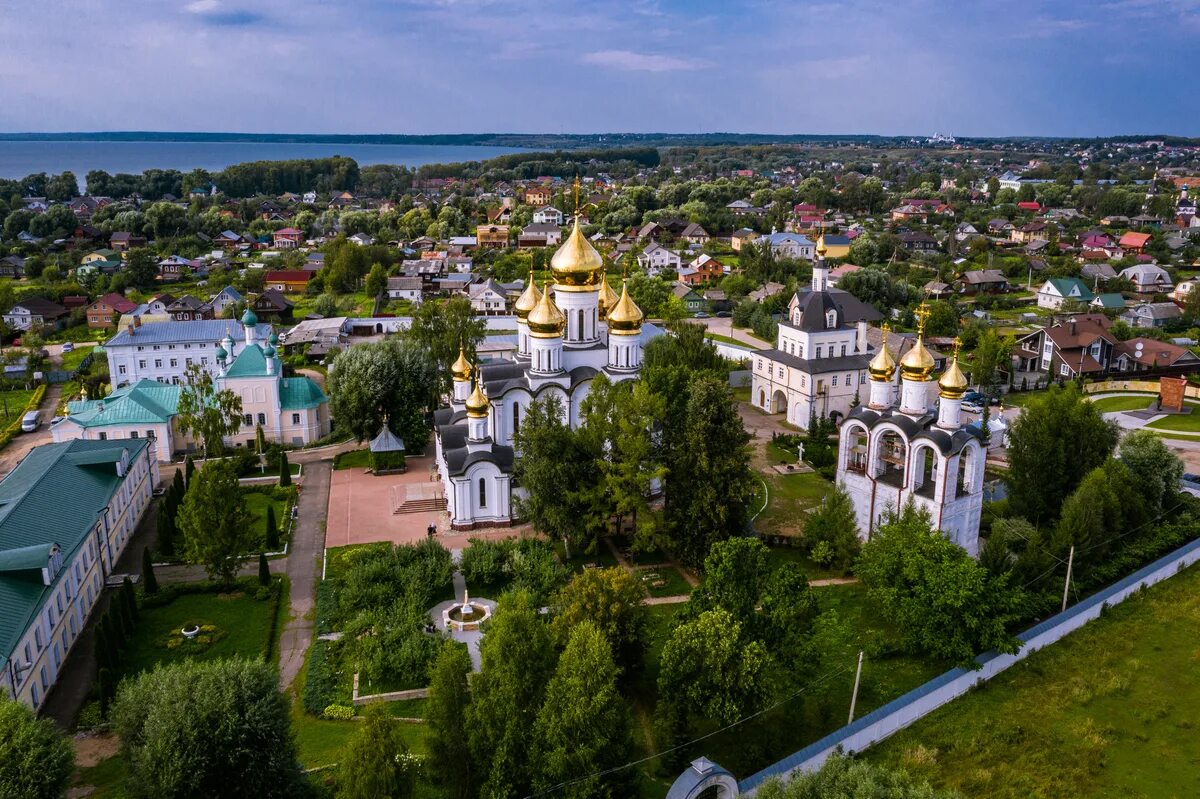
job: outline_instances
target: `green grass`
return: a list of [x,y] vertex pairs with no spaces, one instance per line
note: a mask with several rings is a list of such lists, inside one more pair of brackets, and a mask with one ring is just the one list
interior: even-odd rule
[[1170,415],[1149,423],[1147,427],[1157,430],[1170,431],[1176,431],[1188,433],[1200,433],[1200,409],[1192,404],[1193,412],[1186,415]]
[[[275,606],[270,600],[259,601],[238,591],[230,594],[184,594],[162,607],[143,608],[132,639],[122,655],[121,676],[129,676],[148,670],[159,664],[185,659],[204,661],[233,657],[258,658],[263,654]],[[173,633],[192,623],[216,625],[220,637],[206,649],[193,653],[169,649],[166,643]]]
[[[17,390],[0,391],[0,427],[5,427],[23,414],[26,404],[31,400],[34,391],[19,389]],[[42,423],[47,425],[48,419],[42,418]]]
[[92,347],[84,345],[78,345],[71,352],[63,353],[61,370],[72,372],[77,369],[85,357],[92,352]]
[[733,398],[734,397],[736,401],[748,403],[751,401],[751,387],[747,385],[739,388],[732,389]]
[[370,451],[367,449],[358,449],[340,453],[335,456],[333,467],[336,470],[351,469],[366,469],[371,465],[370,458]]
[[124,789],[124,783],[127,773],[124,759],[118,755],[100,761],[95,766],[84,768],[77,768],[72,786],[79,787],[90,786],[94,791],[88,795],[105,799],[123,799],[128,795]]
[[258,534],[265,534],[265,521],[268,507],[274,507],[276,524],[281,536],[286,529],[290,502],[283,500],[276,500],[260,492],[244,492],[246,507],[251,519],[251,529]]
[[1092,401],[1093,406],[1101,413],[1136,410],[1143,410],[1152,404],[1155,395],[1149,394],[1143,394],[1138,396],[1118,396],[1101,398]]
[[805,551],[799,547],[773,546],[768,549],[768,560],[775,565],[791,562],[799,564],[810,580],[821,579],[839,578],[846,575],[841,571],[821,566],[812,561]]
[[1056,644],[1034,654],[980,688],[941,709],[866,754],[873,760],[903,767],[938,786],[956,788],[966,795],[1002,799],[1022,797],[1180,797],[1200,795],[1195,709],[1200,702],[1200,681],[1196,680],[1200,647],[1200,569],[1194,567],[1106,612],[1105,616]]
[[384,542],[374,542],[372,543],[362,544],[331,548],[326,551],[325,574],[325,580],[333,580],[342,576],[355,552],[362,550],[389,548],[391,544]]
[[767,507],[754,521],[754,526],[761,535],[801,536],[807,512],[819,505],[822,500],[832,489],[831,484],[815,472],[783,475],[771,474],[762,476],[768,485],[769,491]]
[[[736,345],[742,347],[752,347],[755,345],[727,336],[707,331],[705,333],[705,338],[714,340],[729,344]],[[761,343],[765,344],[768,342],[763,342]]]
[[[676,567],[666,566],[640,568],[634,573],[639,582],[651,597],[660,597],[686,595],[691,592],[691,586]],[[660,580],[665,584],[659,586],[652,585],[653,583]]]

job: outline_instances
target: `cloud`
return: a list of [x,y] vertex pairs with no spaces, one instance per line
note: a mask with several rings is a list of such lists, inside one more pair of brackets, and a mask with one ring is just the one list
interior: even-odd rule
[[183,7],[188,12],[197,16],[206,23],[217,26],[236,27],[248,26],[261,22],[265,17],[261,14],[253,11],[233,9],[229,10],[223,10],[220,0],[194,0]]
[[195,0],[185,6],[186,10],[194,14],[205,14],[216,10],[220,5],[218,0]]
[[582,59],[583,63],[626,71],[652,72],[685,71],[701,69],[709,66],[708,62],[700,60],[653,53],[640,53],[627,50],[601,50],[585,54]]

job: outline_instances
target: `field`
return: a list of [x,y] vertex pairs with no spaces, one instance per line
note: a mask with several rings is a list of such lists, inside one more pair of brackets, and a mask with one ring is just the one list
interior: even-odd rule
[[965,796],[1004,799],[1023,797],[1186,797],[1200,795],[1200,749],[1196,743],[1195,712],[1200,698],[1200,568],[1193,568],[1108,611],[1105,616],[1055,645],[1037,653],[979,689],[946,706],[867,754],[871,759],[905,768],[941,787],[959,789]]
[[[22,415],[26,404],[30,401],[34,392],[30,390],[14,390],[0,391],[0,427],[5,427]],[[47,419],[43,417],[42,422],[47,423]]]
[[1156,395],[1147,393],[1136,396],[1110,396],[1092,400],[1092,404],[1102,413],[1136,410],[1144,410],[1152,404]]
[[[767,484],[769,493],[767,507],[754,521],[754,527],[762,535],[796,536],[802,534],[805,518],[812,509],[816,508],[831,489],[831,484],[814,471],[795,474],[782,475],[766,473],[763,477]],[[752,507],[759,508],[759,503],[753,503]]]

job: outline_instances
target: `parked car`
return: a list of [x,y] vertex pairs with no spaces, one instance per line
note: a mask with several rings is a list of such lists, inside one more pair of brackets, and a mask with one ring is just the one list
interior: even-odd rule
[[997,405],[999,401],[997,397],[989,397],[978,391],[969,391],[964,396],[964,402],[981,405],[985,404],[992,405]]
[[66,353],[73,352],[74,348],[74,344],[68,341],[63,344],[61,352],[65,354]]
[[40,422],[38,410],[33,410],[24,414],[22,418],[21,426],[22,432],[34,432],[38,427]]
[[716,313],[717,318],[731,318],[732,313],[728,311],[721,311]]
[[701,311],[694,314],[694,318],[703,319],[710,318],[710,314],[706,312]]
[[968,411],[974,413],[982,413],[983,407],[980,403],[976,402],[964,401],[961,405],[961,410]]

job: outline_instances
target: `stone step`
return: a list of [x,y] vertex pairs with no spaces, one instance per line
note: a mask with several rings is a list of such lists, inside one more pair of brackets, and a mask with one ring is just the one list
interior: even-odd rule
[[422,499],[407,500],[394,508],[393,513],[395,515],[424,512],[436,512],[444,509],[446,501],[442,498],[426,498]]

